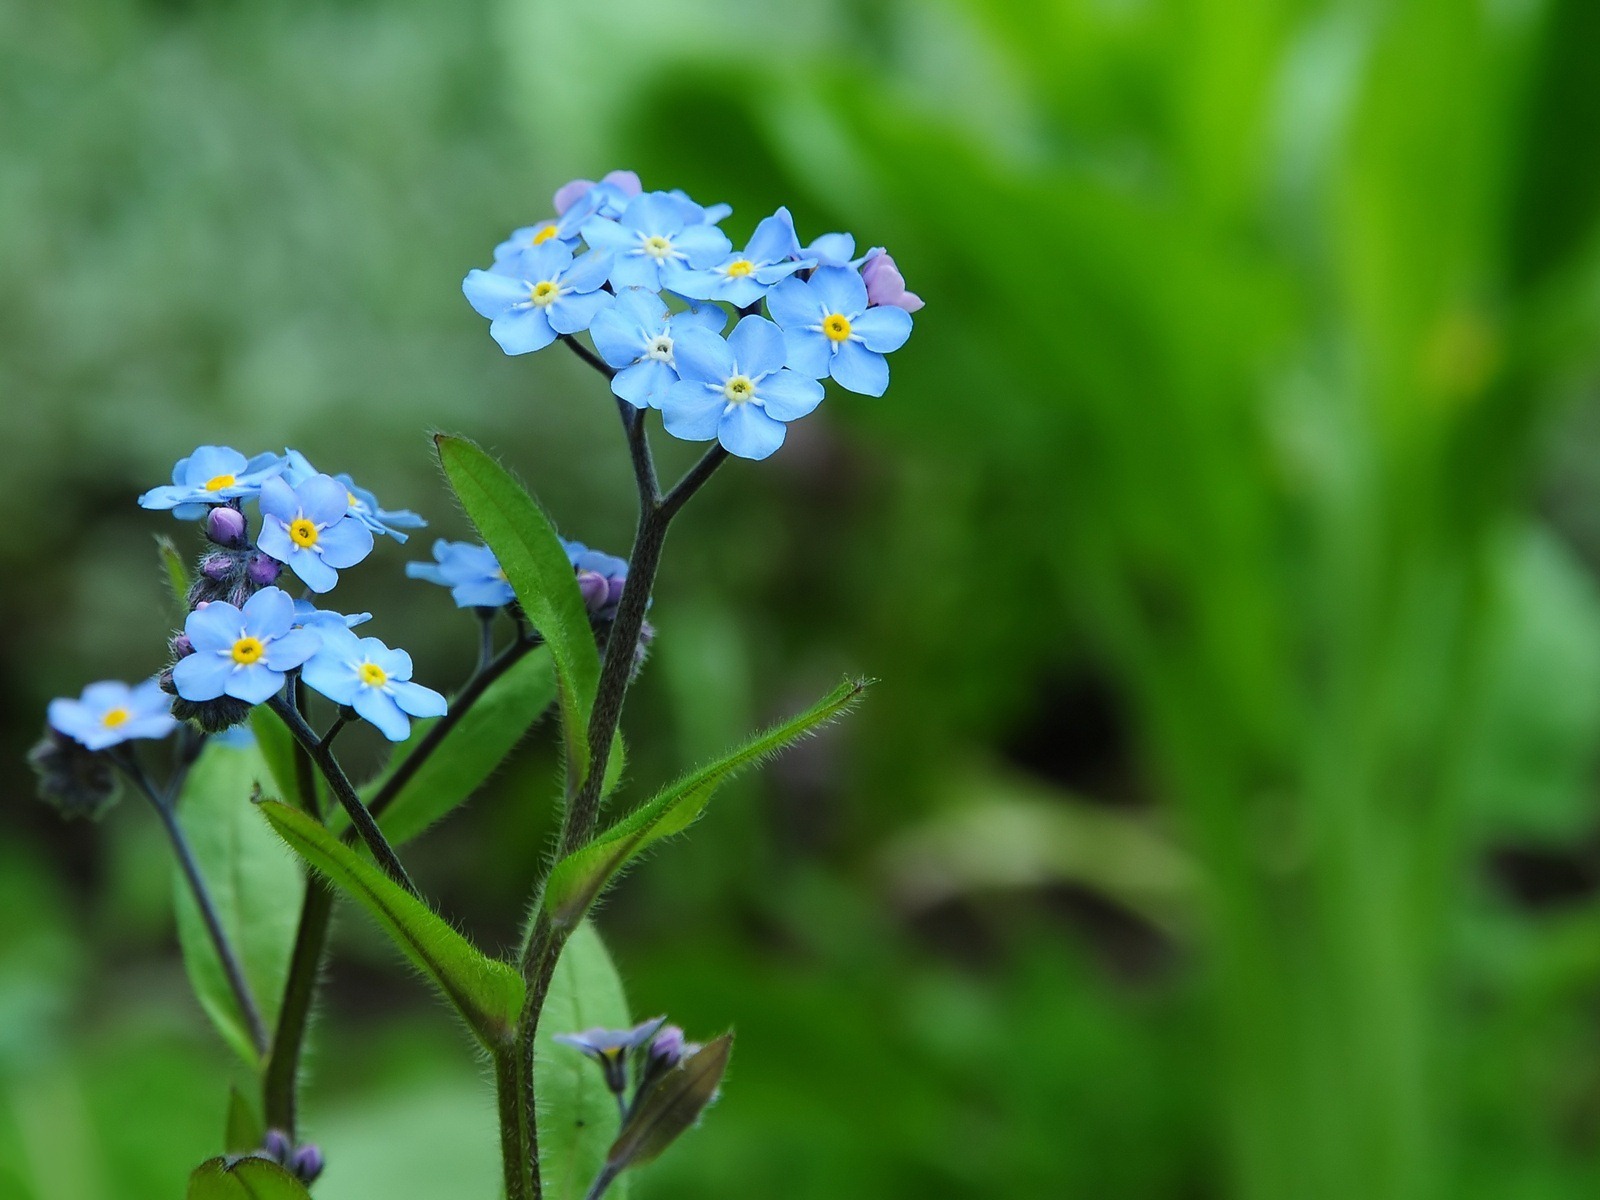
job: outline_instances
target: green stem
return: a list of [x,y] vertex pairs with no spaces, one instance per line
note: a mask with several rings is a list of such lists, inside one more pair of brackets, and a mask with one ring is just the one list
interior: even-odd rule
[[297,1088],[300,1064],[323,959],[334,900],[333,888],[316,873],[307,874],[300,920],[290,961],[279,1017],[263,1079],[263,1102],[267,1127],[281,1129],[293,1142],[297,1126]]
[[524,1089],[520,1086],[518,1058],[509,1047],[494,1054],[497,1100],[499,1109],[505,1193],[507,1200],[528,1200],[529,1196],[539,1194],[533,1183],[533,1167],[528,1157],[529,1138],[526,1131],[531,1123],[524,1102]]
[[585,1200],[599,1200],[621,1172],[621,1167],[608,1163],[599,1174],[586,1195]]

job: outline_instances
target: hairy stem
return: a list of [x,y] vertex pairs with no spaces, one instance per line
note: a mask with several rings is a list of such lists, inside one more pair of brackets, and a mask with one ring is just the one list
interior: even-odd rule
[[535,1181],[534,1167],[528,1156],[530,1141],[527,1132],[531,1122],[524,1104],[525,1093],[519,1082],[519,1061],[514,1051],[508,1048],[494,1054],[497,1101],[499,1110],[504,1181],[506,1200],[529,1200],[530,1195],[537,1196],[540,1190]]
[[319,738],[296,709],[280,695],[267,701],[311,757],[351,820],[354,827],[373,855],[378,864],[393,880],[413,895],[417,895],[418,891],[369,810],[363,803],[329,749]]
[[278,1021],[263,1079],[263,1103],[267,1127],[281,1129],[294,1142],[297,1125],[297,1089],[300,1064],[323,960],[334,899],[333,887],[313,872],[307,875],[300,920],[292,953]]

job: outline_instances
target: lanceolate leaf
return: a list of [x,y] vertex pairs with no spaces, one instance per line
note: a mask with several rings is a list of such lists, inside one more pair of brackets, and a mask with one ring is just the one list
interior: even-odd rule
[[247,1157],[238,1160],[231,1165],[223,1158],[214,1158],[203,1164],[191,1174],[185,1200],[309,1200],[310,1193],[291,1173],[276,1163],[260,1158]]
[[183,558],[170,538],[163,535],[156,537],[158,552],[170,591],[179,615],[188,612],[188,594],[191,584],[189,573]]
[[572,566],[548,517],[522,486],[490,456],[469,440],[438,434],[435,441],[445,473],[470,518],[499,561],[527,617],[545,638],[555,665],[569,772],[575,785],[587,774],[590,758],[586,731],[599,676],[599,660],[592,631]]
[[[272,778],[257,748],[232,746],[210,741],[185,782],[177,814],[222,924],[269,1030],[275,1020],[297,929],[302,882],[300,866],[256,816],[251,798],[256,787],[272,787]],[[182,872],[174,865],[173,872],[177,926],[186,967],[200,1003],[228,1042],[252,1067],[259,1062],[247,1028]]]
[[[464,803],[494,770],[556,699],[556,684],[549,653],[541,647],[529,653],[491,684],[401,787],[380,815],[380,824],[392,844],[403,844]],[[396,748],[391,768],[362,790],[369,803],[426,737],[437,721],[417,721],[411,738]]]
[[312,818],[279,802],[264,802],[259,807],[278,834],[313,867],[354,898],[381,924],[407,956],[440,988],[487,1047],[499,1046],[509,1037],[521,1010],[525,986],[514,969],[481,953],[417,897],[413,897]]
[[[632,1024],[621,981],[598,932],[587,922],[572,932],[557,964],[535,1038],[541,1176],[546,1200],[583,1200],[588,1187],[603,1166],[617,1127],[617,1106],[596,1065],[575,1049],[553,1043],[554,1035],[594,1028],[624,1028]],[[615,1185],[607,1194],[607,1200],[623,1196]]]
[[634,856],[654,842],[685,830],[701,813],[717,789],[738,772],[775,753],[852,708],[864,690],[868,681],[846,681],[812,708],[756,736],[721,759],[678,780],[601,835],[594,842],[563,859],[552,871],[545,893],[545,908],[558,926],[567,927],[579,920],[616,874]]
[[616,1170],[642,1165],[657,1157],[680,1136],[695,1124],[706,1107],[715,1099],[731,1055],[734,1034],[728,1032],[703,1046],[676,1067],[652,1089],[633,1112],[608,1153],[607,1165]]

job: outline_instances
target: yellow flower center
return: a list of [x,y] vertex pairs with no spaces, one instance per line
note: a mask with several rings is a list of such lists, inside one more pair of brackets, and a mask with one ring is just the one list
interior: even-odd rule
[[533,236],[531,240],[532,244],[536,246],[541,244],[555,236],[557,232],[557,228],[553,223],[537,231]]
[[103,714],[102,723],[106,728],[116,728],[125,723],[131,715],[128,709],[123,707],[116,707]]
[[259,660],[264,653],[265,647],[260,640],[252,636],[243,636],[234,643],[231,652],[231,657],[237,664],[245,666],[253,664]]
[[737,375],[727,381],[723,390],[728,402],[735,404],[741,404],[751,399],[755,393],[755,385],[749,377],[744,375]]
[[207,491],[216,492],[234,486],[236,482],[236,475],[224,473],[213,477],[204,485]]
[[726,267],[726,274],[730,277],[746,277],[754,270],[754,264],[745,259],[738,259]]
[[822,325],[824,332],[828,338],[836,342],[843,342],[851,336],[851,322],[841,314],[834,314],[825,318]]
[[359,668],[359,679],[365,685],[371,687],[383,687],[387,681],[386,672],[376,664],[369,662],[364,662]]
[[347,491],[347,501],[350,507],[359,509],[363,504],[353,492]]
[[530,298],[533,304],[540,307],[547,306],[557,298],[559,291],[559,287],[555,282],[547,280],[539,282],[532,287],[530,294]]
[[302,517],[293,521],[288,527],[289,536],[294,543],[302,548],[311,548],[318,542],[318,530],[315,523],[306,518]]
[[672,245],[669,239],[660,235],[653,235],[646,238],[643,243],[644,250],[649,255],[658,259],[664,259],[672,253]]

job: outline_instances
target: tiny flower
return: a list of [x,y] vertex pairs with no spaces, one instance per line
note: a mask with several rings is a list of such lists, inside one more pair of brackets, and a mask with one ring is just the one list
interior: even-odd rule
[[583,238],[593,247],[612,255],[609,280],[615,289],[643,287],[653,291],[675,290],[690,270],[704,269],[726,257],[732,245],[720,230],[694,218],[705,213],[694,202],[656,191],[632,198],[617,222],[595,217],[583,225]]
[[154,678],[132,686],[115,680],[89,684],[78,699],[60,698],[52,700],[48,708],[48,724],[57,732],[73,739],[90,750],[98,751],[128,740],[164,738],[176,728],[177,723],[171,714],[171,700]]
[[320,646],[320,634],[294,625],[294,603],[287,593],[276,587],[266,587],[251,596],[241,608],[225,602],[213,602],[190,613],[184,629],[194,652],[176,661],[171,672],[174,685],[180,698],[196,703],[229,697],[248,704],[261,704],[282,688],[286,672],[305,663]]
[[754,304],[769,291],[772,285],[801,269],[815,265],[814,260],[799,258],[800,251],[792,219],[787,209],[780,207],[775,214],[760,222],[744,250],[732,254],[719,264],[706,269],[688,272],[672,289],[687,297],[726,302],[741,308]]
[[472,270],[463,281],[463,292],[476,312],[491,320],[490,334],[508,355],[528,353],[549,346],[559,336],[583,331],[612,298],[600,290],[610,269],[609,256],[594,251],[574,260],[571,247],[552,239],[501,264],[493,271]]
[[442,694],[411,681],[412,661],[405,651],[392,649],[376,638],[358,638],[348,630],[325,624],[318,630],[322,645],[302,668],[303,683],[339,704],[349,706],[392,741],[403,741],[410,733],[410,717],[443,717],[448,705]]
[[464,608],[496,608],[513,602],[515,595],[494,553],[484,545],[438,539],[433,546],[434,563],[414,562],[406,564],[406,576],[450,588],[457,607]]
[[628,574],[628,561],[622,558],[589,548],[582,543],[560,539],[576,572],[580,590],[590,615],[599,620],[613,620]]
[[783,443],[787,422],[809,414],[822,401],[823,388],[816,380],[787,369],[785,340],[777,325],[753,314],[741,320],[727,339],[697,328],[683,331],[674,350],[680,382],[672,386],[663,405],[663,423],[669,434],[689,440],[717,439],[732,454],[751,459],[765,459]]
[[37,776],[39,797],[66,819],[98,819],[118,800],[119,782],[108,757],[89,749],[80,742],[51,728],[28,755],[28,761]]
[[294,599],[294,624],[301,627],[316,628],[336,627],[343,628],[352,628],[371,620],[372,613],[363,613],[348,615],[317,609],[308,599]]
[[555,1034],[553,1041],[578,1049],[601,1065],[609,1089],[620,1099],[627,1088],[627,1060],[632,1052],[650,1040],[665,1022],[665,1016],[643,1022],[629,1030],[611,1030],[596,1028],[573,1034]]
[[139,496],[139,504],[146,509],[170,510],[181,519],[196,519],[206,516],[211,506],[256,495],[265,481],[284,469],[276,455],[265,454],[249,459],[232,448],[208,445],[200,447],[176,464],[172,472],[173,483],[152,489]]
[[893,258],[881,246],[870,250],[861,265],[860,272],[867,289],[870,305],[898,307],[909,313],[914,313],[924,307],[925,303],[920,297],[906,289],[904,279]]
[[870,307],[866,285],[859,272],[845,267],[819,267],[808,280],[789,278],[775,287],[767,298],[769,312],[783,331],[788,349],[788,365],[799,373],[817,379],[830,376],[850,391],[873,396],[882,395],[887,388],[889,372],[885,354],[901,347],[909,336],[912,326],[911,315],[900,307]]
[[[421,516],[409,510],[384,510],[373,493],[357,485],[348,473],[339,473],[331,477],[346,488],[351,515],[376,534],[387,535],[404,544],[408,536],[398,530],[425,527],[427,523]],[[287,449],[284,456],[285,468],[282,477],[292,486],[296,487],[319,473],[299,451]]]
[[639,408],[660,406],[670,386],[679,380],[673,355],[674,339],[685,328],[701,328],[718,335],[726,325],[726,312],[715,305],[693,304],[685,311],[671,314],[659,296],[643,287],[623,289],[613,305],[597,314],[589,330],[597,350],[608,365],[618,369],[610,384],[615,395]]
[[328,592],[337,582],[338,570],[354,566],[371,553],[374,543],[372,531],[351,512],[348,488],[327,475],[313,475],[295,487],[280,479],[270,479],[263,487],[259,498],[264,522],[258,538],[258,548],[289,567],[313,592]]

